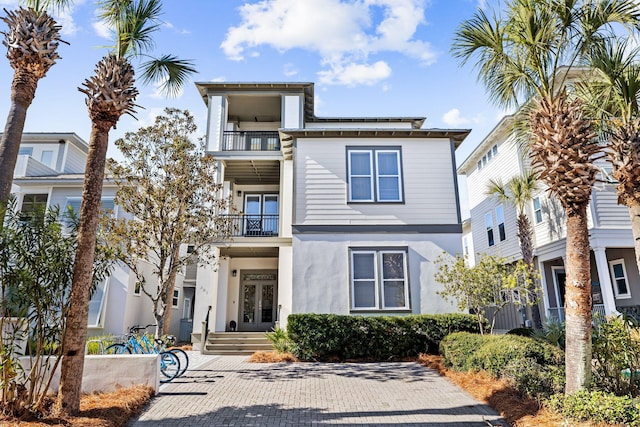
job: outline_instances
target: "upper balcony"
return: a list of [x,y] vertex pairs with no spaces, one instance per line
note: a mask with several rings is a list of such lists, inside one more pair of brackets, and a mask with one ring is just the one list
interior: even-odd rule
[[272,131],[223,131],[222,151],[238,151],[242,152],[246,151],[255,152],[279,152],[281,147],[278,132]]

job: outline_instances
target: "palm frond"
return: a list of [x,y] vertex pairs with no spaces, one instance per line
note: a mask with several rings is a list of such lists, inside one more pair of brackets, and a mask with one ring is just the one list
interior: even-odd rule
[[100,11],[99,16],[107,25],[114,29],[116,36],[116,53],[118,57],[135,57],[151,50],[154,46],[152,35],[160,26],[159,20],[162,5],[161,0],[104,0],[99,3]]
[[28,7],[33,9],[39,12],[50,10],[54,12],[61,12],[67,10],[71,7],[72,0],[24,0],[24,4]]
[[144,83],[159,83],[162,92],[168,96],[176,96],[185,85],[190,75],[194,74],[196,70],[192,61],[179,59],[175,56],[171,55],[163,55],[161,58],[150,60],[142,64],[142,73],[141,78]]
[[492,197],[497,197],[501,201],[505,201],[509,200],[509,196],[507,193],[507,189],[503,182],[499,179],[490,179],[487,185],[487,188],[485,192],[486,195]]

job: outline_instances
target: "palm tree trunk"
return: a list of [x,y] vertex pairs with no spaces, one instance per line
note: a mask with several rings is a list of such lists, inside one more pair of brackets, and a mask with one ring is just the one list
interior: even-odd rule
[[[534,268],[533,245],[533,231],[528,217],[524,212],[520,212],[517,219],[518,238],[519,238],[521,252],[524,262],[528,265],[530,277],[532,277],[535,267]],[[542,321],[538,302],[531,307],[531,315],[534,328],[538,330],[542,329]],[[531,282],[529,292],[537,298],[538,296],[535,289],[536,287],[534,283]]]
[[91,134],[83,189],[78,236],[78,246],[75,260],[69,311],[66,331],[63,338],[63,356],[61,370],[61,379],[55,408],[55,412],[59,414],[76,414],[79,410],[80,397],[84,363],[84,352],[87,335],[88,306],[92,279],[92,272],[95,253],[96,238],[101,202],[109,129],[114,125],[110,122],[94,121]]
[[567,273],[565,290],[566,340],[565,362],[566,370],[566,385],[565,392],[569,394],[584,389],[589,385],[591,377],[591,361],[592,357],[591,338],[592,304],[590,268],[590,253],[586,209],[586,202],[573,208],[566,208],[567,220],[567,250],[566,269]]
[[15,71],[11,89],[11,104],[4,132],[0,141],[0,205],[4,205],[10,197],[14,171],[17,159],[28,108],[34,99],[38,81],[38,79],[33,73],[19,69]]
[[640,271],[640,203],[638,202],[628,204],[634,242],[635,250],[635,255],[638,271]]

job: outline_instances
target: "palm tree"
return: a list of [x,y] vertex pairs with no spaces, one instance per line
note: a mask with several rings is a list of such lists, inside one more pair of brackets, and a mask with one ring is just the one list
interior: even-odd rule
[[579,96],[585,100],[589,110],[597,120],[602,134],[609,141],[606,152],[612,167],[612,177],[618,181],[617,187],[618,203],[628,207],[632,228],[637,266],[640,271],[640,112],[638,100],[640,96],[640,63],[636,61],[640,54],[640,48],[632,49],[625,40],[615,39],[605,39],[591,51],[589,65],[592,72],[591,79],[577,86]]
[[[78,246],[75,262],[66,332],[63,338],[63,359],[61,369],[61,379],[55,410],[59,413],[73,414],[78,412],[84,357],[84,350],[87,334],[87,318],[95,240],[99,216],[109,132],[124,114],[134,115],[137,92],[131,60],[147,57],[153,45],[152,34],[159,26],[158,18],[162,7],[161,0],[104,0],[100,3],[101,17],[114,31],[115,41],[112,51],[97,64],[94,75],[85,81],[79,90],[86,95],[86,101],[92,125],[82,198],[78,236]],[[191,63],[169,55],[158,58],[152,58],[141,64],[143,82],[161,82],[166,93],[175,94],[185,83],[189,75],[195,71]]]
[[[497,197],[501,202],[510,204],[516,208],[517,216],[517,235],[519,240],[521,253],[524,262],[527,266],[530,274],[534,271],[533,242],[533,230],[529,219],[525,212],[525,206],[533,199],[533,195],[538,189],[538,182],[536,174],[531,171],[527,171],[522,175],[513,177],[504,184],[499,180],[490,180],[488,184],[487,195]],[[532,307],[532,318],[535,329],[542,329],[542,323],[538,303]],[[536,292],[534,284],[532,282],[530,291],[532,294]]]
[[532,166],[564,208],[567,220],[566,257],[567,274],[565,300],[567,342],[566,347],[566,393],[572,393],[586,387],[590,383],[591,365],[591,298],[590,257],[586,210],[598,170],[592,159],[600,150],[590,121],[584,116],[581,102],[569,95],[566,84],[579,61],[595,41],[604,36],[613,34],[612,24],[617,23],[624,25],[631,31],[637,27],[640,15],[639,8],[633,0],[507,0],[504,16],[496,12],[490,17],[480,9],[457,30],[452,51],[464,63],[473,58],[477,59],[479,77],[488,89],[492,101],[504,107],[525,105],[519,111],[519,115],[526,124]]
[[[4,10],[7,16],[0,18],[9,28],[7,32],[1,32],[4,36],[3,45],[7,47],[7,57],[14,72],[10,95],[11,103],[4,131],[0,140],[0,207],[6,204],[10,195],[13,176],[26,119],[26,113],[35,96],[37,85],[59,58],[57,50],[60,41],[60,26],[47,14],[46,9],[50,7],[61,10],[68,6],[70,0],[25,0],[26,8],[21,7],[13,11]],[[4,211],[0,208],[0,214]]]

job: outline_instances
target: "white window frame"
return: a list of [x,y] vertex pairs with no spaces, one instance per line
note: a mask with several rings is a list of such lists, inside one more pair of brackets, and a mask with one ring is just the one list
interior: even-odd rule
[[[98,306],[97,318],[95,323],[89,323],[89,318],[86,318],[88,323],[87,326],[90,327],[101,327],[103,323],[103,315],[104,307],[108,290],[110,279],[111,278],[107,277],[97,286],[102,288],[102,293],[100,297],[100,302]],[[94,293],[90,298],[89,303],[90,307],[91,302],[95,302],[94,297],[97,295]],[[90,313],[88,310],[88,317]]]
[[[496,220],[498,233],[498,237],[499,241],[503,241],[506,240],[506,232],[504,216],[504,210],[503,205],[499,205],[495,208],[496,214]],[[502,236],[500,232],[500,228],[502,225],[502,230],[504,230],[504,239]],[[494,236],[494,242],[495,240],[495,234]]]
[[[401,148],[353,148],[347,147],[347,154],[348,198],[349,203],[404,203],[401,151]],[[398,199],[382,200],[380,194],[380,179],[386,177],[397,178],[398,186]],[[366,175],[353,175],[351,165],[352,153],[366,153],[369,157],[370,174]],[[381,175],[379,169],[379,154],[392,153],[396,155],[397,167],[397,174],[391,175]],[[352,183],[354,178],[369,178],[370,191],[371,197],[368,199],[353,199]]]
[[[485,226],[487,237],[487,242],[489,247],[494,246],[496,241],[496,237],[494,231],[492,213],[491,211],[485,214]],[[489,235],[490,231],[493,242],[492,243]]]
[[179,308],[180,300],[180,289],[178,288],[174,288],[173,292],[172,301],[172,308]]
[[[409,284],[407,264],[407,251],[402,249],[352,249],[350,252],[350,273],[351,311],[405,311],[411,309],[410,305]],[[402,254],[403,258],[404,286],[404,298],[405,296],[404,306],[400,307],[387,307],[384,298],[384,275],[382,271],[383,267],[383,254]],[[374,305],[369,307],[355,307],[355,281],[371,281],[373,280],[374,284]],[[373,256],[374,260],[374,278],[358,279],[354,278],[354,254],[368,254]],[[387,279],[390,281],[395,281],[399,279]]]
[[[532,199],[533,215],[535,224],[539,224],[543,222],[542,209],[542,201],[540,197],[541,196],[537,196]],[[536,202],[538,206],[536,208]]]
[[[627,299],[631,298],[630,286],[626,269],[624,259],[617,259],[609,261],[609,265],[612,283],[614,290],[615,295],[617,299]],[[627,290],[627,293],[619,293],[619,290],[617,282],[620,279],[624,279]],[[623,277],[615,277],[614,266],[621,265],[622,267]]]

